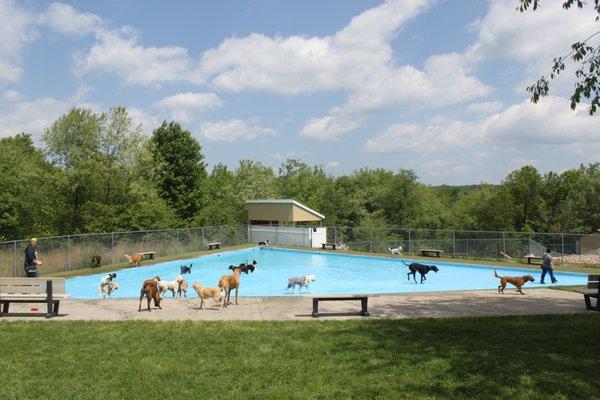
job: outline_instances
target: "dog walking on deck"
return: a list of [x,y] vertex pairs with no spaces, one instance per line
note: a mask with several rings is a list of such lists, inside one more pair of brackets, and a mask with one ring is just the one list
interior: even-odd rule
[[500,280],[500,284],[498,287],[498,293],[504,293],[504,290],[507,284],[509,283],[515,286],[517,289],[516,291],[523,295],[522,288],[523,285],[528,282],[533,282],[535,281],[532,275],[527,275],[515,277],[509,276],[499,276],[494,268],[494,276]]

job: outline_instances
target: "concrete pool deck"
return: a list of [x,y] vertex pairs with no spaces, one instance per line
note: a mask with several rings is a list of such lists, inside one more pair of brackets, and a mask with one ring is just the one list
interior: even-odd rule
[[[413,318],[516,315],[553,314],[567,314],[591,312],[586,310],[582,295],[574,292],[545,289],[524,289],[527,295],[520,295],[507,288],[504,295],[492,290],[416,293],[385,295],[374,295],[369,298],[369,311],[371,316],[367,318],[351,314],[360,310],[360,301],[329,302],[319,303],[319,313],[335,313],[338,315],[323,315],[318,319],[363,319],[390,318],[394,319]],[[218,310],[214,308],[199,310],[200,300],[197,298],[166,298],[162,303],[163,310],[153,308],[151,312],[146,311],[138,312],[138,299],[80,300],[61,301],[59,317],[47,319],[37,317],[30,313],[30,307],[38,307],[40,311],[44,310],[44,304],[11,304],[10,314],[0,320],[46,320],[51,321],[74,320],[153,320],[157,321],[166,320],[314,320],[311,316],[312,302],[309,297],[288,296],[290,297],[239,297],[239,304]],[[141,306],[146,304],[145,298]],[[212,305],[212,299],[207,302]]]

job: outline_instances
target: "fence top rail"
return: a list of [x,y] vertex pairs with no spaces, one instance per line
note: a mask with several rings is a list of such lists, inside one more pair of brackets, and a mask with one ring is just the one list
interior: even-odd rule
[[431,229],[419,228],[386,227],[362,227],[340,226],[331,226],[327,228],[346,229],[377,230],[398,230],[416,232],[420,231],[423,232],[433,232],[450,233],[454,232],[469,233],[486,233],[505,234],[526,236],[545,235],[553,235],[576,236],[578,237],[586,235],[586,233],[567,233],[545,232],[527,232],[505,231],[496,231],[474,230]]

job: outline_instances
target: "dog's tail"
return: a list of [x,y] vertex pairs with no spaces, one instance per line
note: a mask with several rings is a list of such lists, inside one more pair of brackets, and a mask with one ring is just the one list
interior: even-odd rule
[[411,265],[406,263],[402,260],[400,260],[404,265],[409,266]]
[[389,246],[388,251],[392,252],[392,250]]
[[132,257],[126,254],[124,256],[127,260],[130,264],[132,261]]
[[494,267],[494,276],[499,279],[501,279],[501,276],[498,275]]

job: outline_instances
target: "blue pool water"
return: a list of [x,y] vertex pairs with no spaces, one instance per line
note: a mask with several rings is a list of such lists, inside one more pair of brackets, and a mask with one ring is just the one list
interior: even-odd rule
[[[272,248],[252,248],[238,251],[225,252],[192,259],[172,261],[143,267],[116,270],[119,288],[112,296],[118,298],[137,298],[143,280],[159,275],[164,280],[174,280],[180,272],[180,265],[193,262],[192,274],[182,275],[189,283],[188,297],[196,295],[190,285],[197,281],[208,287],[216,287],[218,280],[222,275],[231,273],[227,266],[253,260],[259,262],[254,273],[241,274],[239,296],[275,296],[292,295],[291,291],[285,291],[288,277],[315,274],[317,279],[310,286],[313,294],[362,294],[487,289],[496,289],[499,281],[493,275],[492,267],[483,265],[478,266],[439,262],[435,258],[422,263],[437,265],[439,273],[430,272],[423,285],[407,279],[408,268],[398,259],[346,255]],[[74,298],[98,298],[98,285],[103,274],[71,278],[66,281],[67,291]],[[513,268],[497,268],[498,274],[515,276],[533,274],[536,283],[527,283],[525,287],[543,287],[538,283],[541,270],[533,270]],[[556,272],[555,275],[561,285],[585,285],[588,277],[582,274]],[[409,264],[410,259],[402,258]],[[417,282],[421,279],[417,273]],[[515,289],[510,285],[509,290]]]

